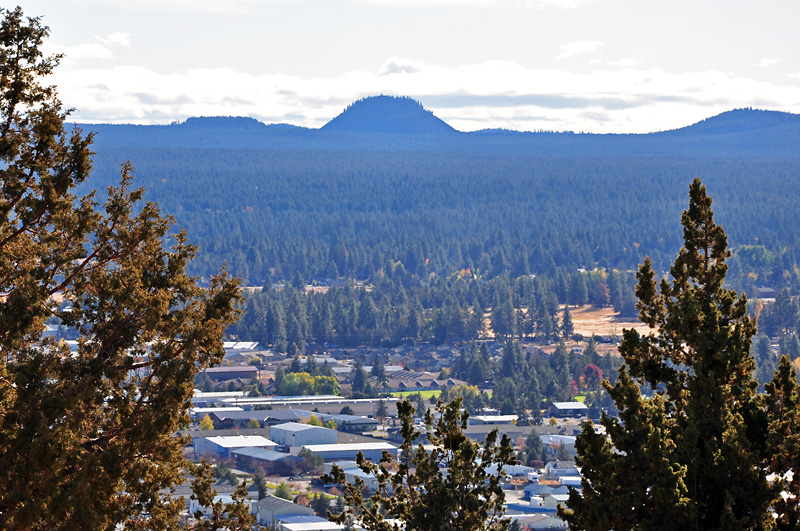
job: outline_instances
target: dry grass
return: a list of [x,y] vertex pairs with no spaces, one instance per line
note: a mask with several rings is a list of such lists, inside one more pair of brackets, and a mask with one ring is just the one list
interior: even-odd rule
[[640,331],[647,331],[648,327],[640,322],[636,319],[627,319],[621,318],[616,314],[612,308],[595,308],[589,305],[577,308],[570,307],[570,311],[574,326],[575,333],[588,337],[595,335],[621,337],[623,329],[630,328],[634,328]]

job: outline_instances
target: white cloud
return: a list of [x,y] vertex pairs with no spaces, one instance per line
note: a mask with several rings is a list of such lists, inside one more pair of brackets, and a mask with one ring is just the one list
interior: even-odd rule
[[776,58],[769,58],[763,57],[765,58],[761,58],[759,62],[754,65],[755,66],[759,68],[767,68],[774,65],[779,64],[780,60]]
[[106,35],[99,35],[95,37],[105,45],[109,46],[118,45],[116,46],[129,47],[130,45],[130,33],[120,32],[117,32]]
[[624,57],[617,60],[608,62],[608,65],[611,66],[626,68],[634,66],[638,64],[638,60],[628,57]]
[[177,13],[197,12],[224,13],[239,13],[251,11],[258,7],[260,3],[266,3],[261,0],[137,0],[133,2],[129,0],[84,0],[104,5],[110,5],[128,10]]
[[358,3],[374,5],[387,8],[400,9],[407,9],[423,7],[429,8],[434,7],[484,7],[489,8],[512,7],[542,9],[547,8],[575,9],[598,0],[352,0]]
[[61,53],[64,53],[67,61],[71,61],[85,59],[108,59],[113,57],[113,52],[107,47],[99,43],[83,43],[73,46],[62,46],[60,49]]
[[560,46],[561,51],[563,52],[554,59],[559,60],[583,54],[591,53],[595,51],[604,44],[599,41],[576,41]]
[[403,73],[416,73],[423,69],[425,65],[423,63],[409,59],[403,58],[391,58],[383,64],[379,71],[379,75],[387,75]]
[[63,65],[72,65],[81,60],[104,59],[111,59],[115,56],[113,48],[120,47],[128,47],[130,44],[130,33],[117,32],[105,35],[96,35],[95,39],[100,42],[88,42],[70,46],[66,45],[59,46],[57,50],[52,46],[48,44],[42,48],[46,54],[59,53],[64,53]]
[[338,77],[308,78],[278,74],[254,75],[227,69],[197,69],[166,75],[141,67],[128,66],[110,69],[78,69],[54,74],[64,105],[78,109],[72,119],[79,121],[127,123],[164,123],[201,115],[248,115],[266,122],[283,122],[312,127],[321,126],[358,98],[378,94],[407,95],[416,98],[457,129],[468,130],[499,127],[521,130],[567,130],[591,132],[647,132],[681,127],[729,109],[752,106],[800,113],[800,82],[775,84],[717,71],[674,73],[659,69],[609,68],[583,74],[556,69],[527,68],[511,61],[493,61],[455,67],[444,67],[407,59],[391,58],[376,72],[354,71]]

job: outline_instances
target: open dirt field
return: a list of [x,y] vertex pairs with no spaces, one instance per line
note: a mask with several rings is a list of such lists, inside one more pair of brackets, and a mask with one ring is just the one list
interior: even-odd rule
[[588,337],[595,335],[608,336],[616,336],[621,337],[623,329],[630,328],[634,328],[642,332],[648,331],[648,327],[637,320],[619,318],[612,308],[596,308],[589,306],[584,306],[577,308],[570,307],[570,312],[573,321],[575,333]]

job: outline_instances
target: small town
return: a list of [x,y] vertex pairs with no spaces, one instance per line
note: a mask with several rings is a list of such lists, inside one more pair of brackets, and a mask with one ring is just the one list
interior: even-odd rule
[[800,242],[800,3],[579,0],[292,0],[26,0],[25,5],[0,9],[0,531],[797,531],[800,527]]
[[[400,440],[396,404],[401,398],[389,395],[384,398],[355,399],[342,396],[246,396],[244,391],[194,391],[191,426],[184,432],[191,440],[185,451],[191,460],[203,459],[216,464],[218,478],[214,486],[217,501],[229,502],[239,481],[248,483],[247,503],[258,524],[286,531],[325,531],[345,527],[328,521],[327,511],[342,510],[341,490],[319,479],[335,464],[343,470],[348,482],[362,481],[365,495],[373,494],[378,487],[375,476],[363,472],[356,463],[357,454],[377,464],[385,452],[397,459]],[[575,436],[584,421],[590,422],[587,406],[582,401],[552,402],[543,413],[546,421],[537,425],[518,425],[518,415],[501,415],[498,410],[486,409],[470,416],[466,436],[481,444],[492,429],[508,436],[524,458],[533,445],[539,453],[528,461],[534,466],[519,464],[503,467],[502,487],[506,497],[505,513],[517,530],[567,529],[566,523],[556,515],[557,505],[566,501],[569,486],[580,488],[581,475],[573,460],[575,453]],[[204,382],[206,375],[217,389],[250,382],[255,378],[269,386],[276,369],[294,361],[252,343],[228,342],[222,367],[206,369],[198,378]],[[323,355],[298,358],[301,364],[329,365],[344,391],[352,387],[352,359],[360,355],[397,357],[397,362],[439,364],[454,363],[459,349],[440,347],[432,353],[421,348],[382,352],[332,350]],[[386,381],[381,391],[401,392],[414,397],[427,396],[418,406],[433,409],[442,388],[466,385],[464,381],[438,378],[438,373],[405,370],[403,365],[385,365]],[[196,511],[188,486],[175,491],[186,498],[186,519]],[[422,433],[417,443],[427,445],[421,413],[414,419]],[[263,363],[257,367],[249,362],[255,358]],[[372,385],[382,385],[373,375]],[[364,366],[363,371],[371,372],[372,366]]]

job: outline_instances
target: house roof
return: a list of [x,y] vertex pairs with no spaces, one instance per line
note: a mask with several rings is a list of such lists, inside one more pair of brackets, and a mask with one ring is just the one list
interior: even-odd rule
[[542,484],[536,483],[532,483],[524,487],[524,492],[534,494],[540,494],[551,493],[554,489],[554,487]]
[[574,401],[569,402],[553,402],[552,406],[560,410],[577,409],[585,410],[589,408],[582,402]]
[[[307,514],[309,510],[307,507],[303,506],[273,495],[267,495],[266,497],[254,503],[256,505],[263,509],[271,511],[276,511],[282,509],[296,509],[298,514]],[[286,518],[286,516],[282,516],[281,518]]]
[[195,408],[191,408],[189,411],[191,415],[197,415],[215,413],[230,413],[236,411],[243,411],[243,408],[239,407],[205,407],[203,408],[197,407]]
[[518,415],[475,415],[469,418],[471,418],[479,420],[485,423],[498,423],[502,422],[503,423],[514,422],[518,419]]
[[321,414],[322,419],[327,422],[328,420],[333,419],[337,426],[343,424],[361,424],[363,423],[368,424],[377,423],[376,419],[371,419],[366,417],[354,415],[340,414]]
[[301,516],[282,517],[280,518],[281,526],[289,531],[332,531],[344,529],[343,525],[334,523],[322,518],[310,515],[306,516]]
[[295,459],[303,459],[292,455],[276,451],[258,447],[248,447],[236,449],[231,451],[231,454],[238,456],[248,457],[271,462],[280,461],[286,459],[292,460]]
[[274,420],[287,422],[297,420],[303,417],[291,410],[249,410],[245,411],[240,409],[239,411],[215,411],[211,413],[221,420],[247,420],[254,419],[263,422],[270,419]]
[[327,451],[345,451],[368,450],[397,450],[397,447],[385,442],[376,442],[374,443],[348,443],[326,444],[304,445],[305,448],[312,452],[317,453]]
[[258,373],[259,368],[252,366],[234,366],[214,367],[210,367],[202,370],[206,373],[212,375],[216,373],[241,372],[239,373],[251,373],[255,374]]
[[224,342],[223,346],[225,350],[253,350],[257,348],[259,342]]
[[568,446],[576,444],[576,436],[558,435],[556,434],[552,435],[546,434],[540,436],[542,443],[546,445],[557,444],[562,444]]
[[285,422],[287,423],[278,424],[272,427],[273,430],[277,429],[292,432],[298,432],[319,429],[327,430],[329,429],[319,426],[315,426],[307,424],[303,424],[294,422]]
[[278,444],[262,436],[256,435],[238,435],[236,436],[226,436],[208,437],[207,440],[221,447],[226,448],[261,447],[274,447]]

